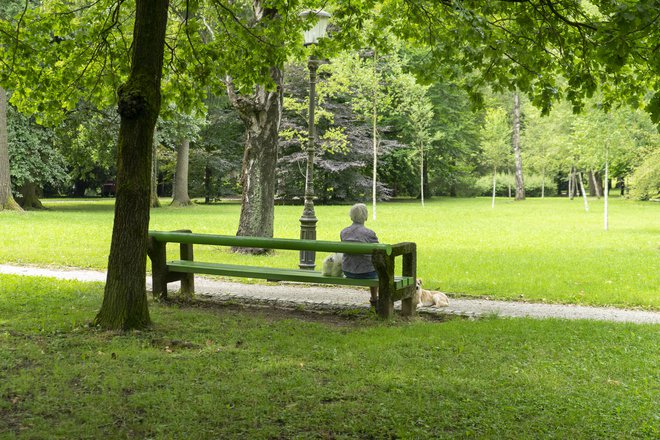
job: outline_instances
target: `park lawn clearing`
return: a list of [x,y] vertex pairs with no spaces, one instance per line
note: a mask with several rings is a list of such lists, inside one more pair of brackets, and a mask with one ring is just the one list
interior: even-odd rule
[[[603,231],[603,201],[594,199],[590,201],[590,211],[585,213],[582,201],[555,198],[529,199],[521,203],[499,198],[493,210],[488,198],[464,199],[439,198],[428,201],[423,209],[416,201],[398,201],[379,204],[377,221],[369,218],[366,225],[375,230],[382,242],[393,243],[412,241],[418,244],[418,273],[427,288],[447,292],[452,295],[541,302],[660,309],[660,204],[612,198],[610,202],[610,231]],[[88,201],[44,200],[49,211],[20,213],[0,212],[0,263],[65,266],[105,269],[110,245],[113,216],[113,201],[94,199]],[[150,228],[154,230],[190,229],[199,233],[235,235],[240,212],[239,203],[223,203],[215,205],[199,205],[189,209],[161,208],[151,210]],[[202,247],[195,250],[198,259],[229,264],[297,268],[298,252],[282,251],[272,255],[255,257],[231,253],[227,248]],[[348,224],[348,206],[317,206],[318,240],[339,240],[339,231]],[[279,238],[298,238],[301,206],[275,206],[275,236]],[[177,255],[174,245],[169,255]],[[325,255],[318,255],[318,263]]]
[[557,320],[501,319],[396,322],[385,323],[364,315],[350,318],[287,311],[245,309],[235,306],[150,304],[153,329],[124,333],[103,332],[86,326],[100,307],[103,285],[0,274],[0,430],[6,438],[546,438],[658,438],[660,423],[657,411],[660,393],[659,326]]

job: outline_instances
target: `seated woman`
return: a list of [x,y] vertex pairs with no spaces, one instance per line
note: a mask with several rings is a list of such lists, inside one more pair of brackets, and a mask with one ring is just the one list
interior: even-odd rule
[[[354,242],[378,243],[378,239],[375,232],[365,227],[364,224],[368,217],[368,212],[366,207],[363,203],[359,203],[352,206],[349,212],[349,215],[353,223],[348,227],[342,230],[340,234],[341,241]],[[343,254],[342,269],[346,278],[361,279],[377,279],[378,276],[372,263],[370,254],[361,254],[359,255]],[[378,286],[370,286],[370,291],[371,297],[370,302],[373,308],[377,305],[378,291]]]

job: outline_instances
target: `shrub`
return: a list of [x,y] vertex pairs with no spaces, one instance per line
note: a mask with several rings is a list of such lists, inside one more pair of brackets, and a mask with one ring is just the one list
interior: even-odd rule
[[[515,178],[513,174],[504,174],[498,173],[496,179],[496,196],[505,197],[509,195],[509,187],[510,185],[512,194],[515,193]],[[542,192],[543,180],[542,176],[538,175],[524,175],[525,196],[530,197],[540,197]],[[478,190],[480,195],[485,196],[492,196],[492,175],[480,177],[476,182],[475,185]],[[546,176],[545,181],[545,196],[552,196],[556,195],[557,191],[556,183],[550,178]]]
[[630,195],[632,198],[640,200],[660,200],[660,149],[659,149],[646,158],[642,163],[634,172],[632,176],[632,185]]

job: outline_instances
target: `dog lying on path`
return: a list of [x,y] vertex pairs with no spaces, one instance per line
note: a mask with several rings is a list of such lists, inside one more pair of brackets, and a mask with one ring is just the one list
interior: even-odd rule
[[449,304],[448,297],[444,293],[436,291],[432,291],[428,290],[422,288],[422,280],[417,278],[416,287],[417,307],[447,307]]

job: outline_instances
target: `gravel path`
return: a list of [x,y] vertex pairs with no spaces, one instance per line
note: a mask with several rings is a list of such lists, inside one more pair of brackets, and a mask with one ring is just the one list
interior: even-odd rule
[[[196,289],[198,296],[222,301],[234,300],[249,302],[268,303],[284,306],[300,306],[337,309],[343,308],[368,307],[368,291],[337,287],[302,286],[291,283],[281,283],[276,285],[244,284],[235,282],[219,281],[197,276],[195,280]],[[586,319],[606,321],[660,324],[660,312],[631,310],[606,307],[595,307],[483,300],[450,298],[450,306],[445,308],[419,308],[419,313],[440,314],[450,314],[473,317],[493,315],[508,317],[553,318],[568,319]],[[83,281],[105,282],[105,271],[52,269],[37,267],[4,265],[0,264],[0,273],[59,278]],[[150,288],[151,280],[148,276],[147,287]],[[170,291],[176,290],[176,286],[170,285]]]

